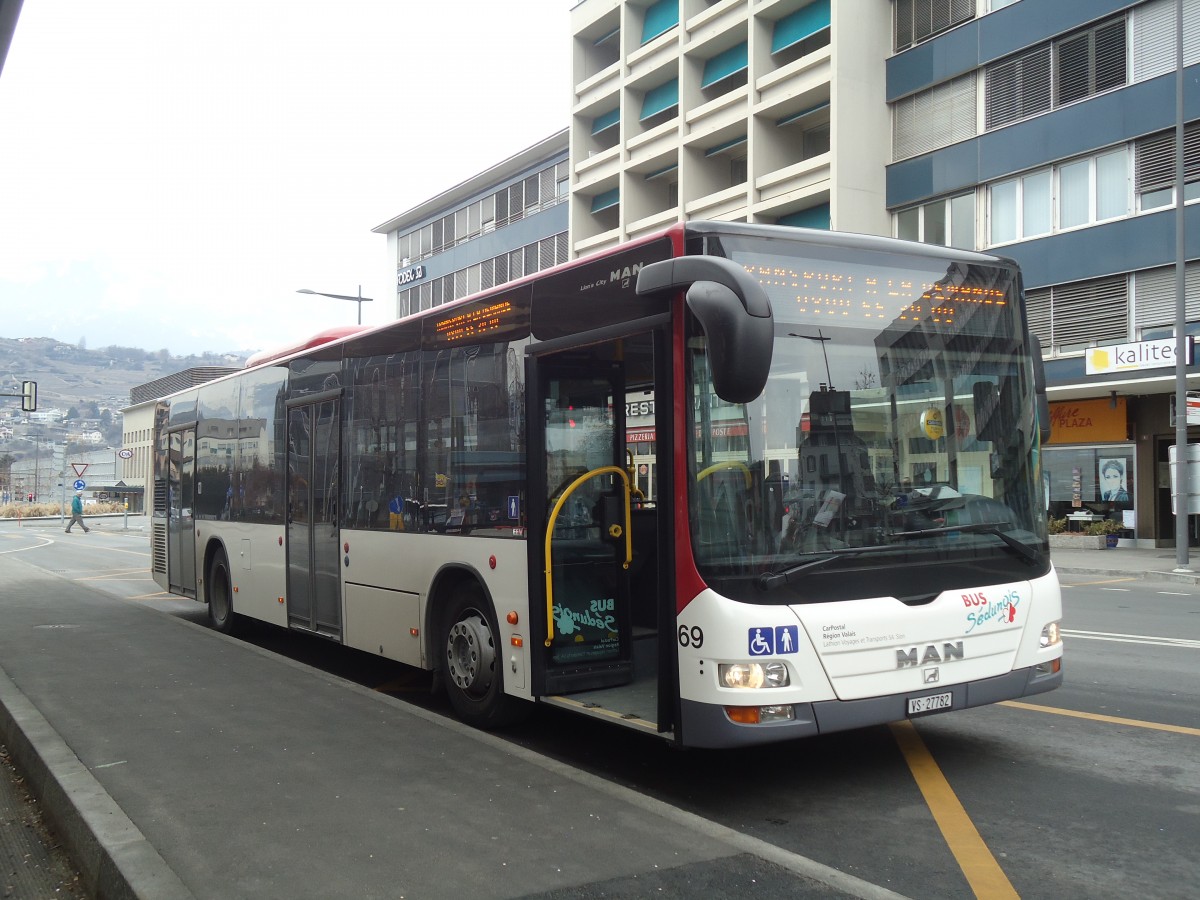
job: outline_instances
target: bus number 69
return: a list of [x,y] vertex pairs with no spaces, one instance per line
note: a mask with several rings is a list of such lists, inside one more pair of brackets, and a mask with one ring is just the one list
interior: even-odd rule
[[702,647],[704,640],[703,630],[698,626],[693,626],[690,628],[682,624],[679,629],[678,640],[681,647],[692,647],[698,649]]

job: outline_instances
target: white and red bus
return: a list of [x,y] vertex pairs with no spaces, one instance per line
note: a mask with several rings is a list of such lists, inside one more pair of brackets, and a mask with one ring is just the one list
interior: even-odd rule
[[207,603],[212,625],[227,632],[242,617],[262,620],[435,672],[461,719],[485,728],[511,722],[538,702],[567,708],[688,746],[729,747],[819,734],[1028,696],[1061,684],[1060,589],[1049,558],[1040,448],[1045,397],[1040,351],[1029,335],[1017,266],[993,256],[878,238],[771,226],[694,222],[395,322],[315,343],[163,399],[157,409],[152,569],[162,588]]

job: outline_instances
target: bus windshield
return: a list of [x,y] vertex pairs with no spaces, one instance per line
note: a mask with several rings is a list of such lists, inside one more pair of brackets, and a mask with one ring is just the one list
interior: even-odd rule
[[811,242],[750,236],[712,235],[706,251],[740,263],[765,286],[774,310],[775,344],[768,384],[759,397],[745,405],[723,402],[712,389],[704,333],[695,325],[687,345],[693,418],[688,429],[692,545],[698,569],[708,583],[741,600],[772,603],[887,595],[926,599],[961,582],[982,583],[1025,580],[1049,569],[1032,361],[1025,333],[1016,269],[1002,261],[940,248],[850,249]]

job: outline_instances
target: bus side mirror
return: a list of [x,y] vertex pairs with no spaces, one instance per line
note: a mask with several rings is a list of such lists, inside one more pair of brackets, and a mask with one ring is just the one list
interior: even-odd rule
[[637,294],[645,294],[687,288],[686,303],[703,327],[707,339],[714,391],[721,399],[733,403],[746,403],[758,397],[766,385],[774,343],[774,325],[770,301],[762,285],[741,266],[727,259],[707,256],[685,256],[643,266],[638,275]]

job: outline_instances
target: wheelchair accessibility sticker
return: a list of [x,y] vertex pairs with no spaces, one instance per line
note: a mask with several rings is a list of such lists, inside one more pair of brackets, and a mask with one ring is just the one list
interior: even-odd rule
[[748,636],[748,651],[751,656],[762,656],[784,654],[793,654],[798,652],[798,626],[793,625],[758,627],[749,629]]

